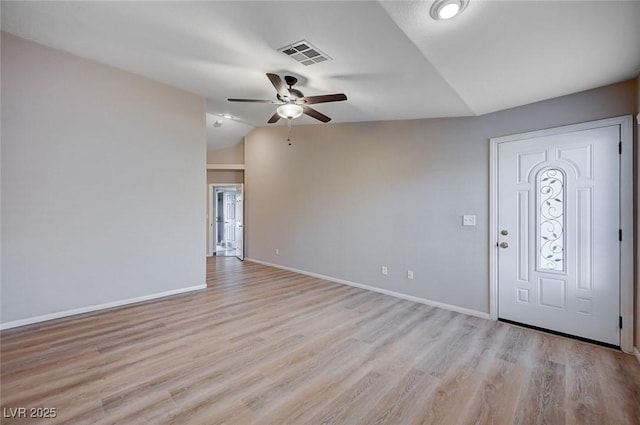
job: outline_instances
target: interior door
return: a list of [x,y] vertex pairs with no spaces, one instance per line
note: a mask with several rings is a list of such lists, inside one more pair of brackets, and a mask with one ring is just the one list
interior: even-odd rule
[[224,203],[223,192],[215,189],[215,237],[213,249],[214,253],[216,250],[216,245],[220,245],[223,241],[224,237]]
[[240,260],[244,260],[244,227],[243,214],[244,210],[243,199],[243,185],[239,184],[236,190],[235,207],[235,214],[236,224],[235,229],[236,255]]
[[498,317],[615,345],[620,345],[619,317],[620,313],[620,185],[619,126],[615,125],[562,134],[500,143],[498,147],[498,249]]
[[236,222],[236,193],[234,189],[233,191],[224,191],[224,228],[225,226],[224,235],[224,246],[228,249],[235,249],[236,231],[235,232]]

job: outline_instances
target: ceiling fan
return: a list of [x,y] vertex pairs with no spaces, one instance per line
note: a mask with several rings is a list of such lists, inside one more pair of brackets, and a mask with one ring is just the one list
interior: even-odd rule
[[284,76],[284,82],[278,74],[266,73],[267,76],[277,91],[277,100],[245,99],[241,99],[229,98],[228,101],[235,102],[267,103],[280,105],[272,117],[266,123],[275,123],[281,118],[292,120],[302,115],[303,113],[324,123],[328,122],[332,119],[307,105],[314,104],[348,100],[344,93],[335,94],[312,96],[305,97],[303,93],[292,87],[298,82],[297,78],[290,76]]

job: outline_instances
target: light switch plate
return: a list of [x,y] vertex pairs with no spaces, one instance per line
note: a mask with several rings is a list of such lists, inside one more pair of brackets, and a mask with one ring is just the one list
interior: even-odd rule
[[462,225],[465,226],[475,226],[476,224],[476,215],[463,215]]

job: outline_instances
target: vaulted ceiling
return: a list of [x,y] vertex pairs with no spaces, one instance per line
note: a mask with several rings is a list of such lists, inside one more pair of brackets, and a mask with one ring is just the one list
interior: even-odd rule
[[[199,94],[207,99],[209,149],[237,143],[252,127],[265,125],[275,108],[272,104],[228,103],[228,97],[275,99],[275,90],[264,73],[295,75],[300,80],[296,87],[308,95],[345,92],[349,101],[316,105],[316,109],[332,117],[334,122],[348,122],[479,115],[630,79],[640,74],[640,1],[571,1],[471,0],[464,13],[448,21],[435,21],[428,16],[432,1],[240,1],[188,2],[1,2],[2,30],[37,42],[126,70]],[[333,59],[305,67],[277,49],[306,39]],[[295,124],[314,124],[319,122],[303,115]],[[217,119],[223,126],[212,126]],[[220,115],[231,114],[232,120]]]

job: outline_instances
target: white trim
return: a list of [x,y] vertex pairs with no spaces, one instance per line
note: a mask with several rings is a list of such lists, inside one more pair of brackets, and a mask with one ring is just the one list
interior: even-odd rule
[[498,144],[494,139],[490,139],[490,183],[489,190],[490,194],[489,209],[489,215],[490,219],[489,226],[489,232],[490,236],[489,241],[489,276],[490,280],[489,293],[489,314],[492,320],[498,320],[498,292],[497,288],[498,276],[498,258],[497,254],[498,238],[498,225],[497,221],[498,201],[497,195],[498,191],[497,166],[498,162]]
[[208,240],[207,253],[208,257],[213,257],[213,251],[216,230],[214,229],[215,221],[214,192],[215,188],[215,184],[208,184],[208,199],[209,203],[208,208]]
[[623,328],[621,332],[621,350],[627,353],[633,353],[633,340],[634,318],[633,306],[634,266],[633,254],[634,238],[633,207],[633,148],[632,115],[623,116],[571,125],[493,138],[490,139],[490,262],[490,317],[495,320],[498,316],[497,283],[497,245],[498,241],[497,220],[497,169],[498,163],[497,158],[498,144],[508,142],[592,129],[616,125],[620,126],[620,135],[622,143],[622,150],[620,174],[620,221],[623,232],[623,240],[620,247],[620,314],[623,318]]
[[639,363],[640,363],[640,352],[636,346],[634,349],[634,352],[635,356]]
[[622,230],[620,276],[621,280],[620,293],[621,300],[620,313],[623,319],[623,328],[621,332],[621,350],[627,353],[633,353],[634,331],[634,239],[634,230],[633,211],[634,207],[633,157],[633,117],[630,115],[610,120],[619,122],[622,147],[620,178],[620,194],[621,210],[620,223]]
[[217,237],[217,229],[214,228],[215,221],[214,191],[216,187],[231,187],[236,188],[244,183],[208,183],[208,196],[209,200],[208,211],[208,236],[207,257],[213,257],[214,251],[215,241]]
[[208,288],[205,283],[200,285],[167,291],[133,298],[80,308],[33,317],[0,324],[0,330],[4,330],[36,323],[52,320],[69,316],[87,313],[141,302],[156,299],[188,292],[200,290]]
[[414,302],[444,309],[484,319],[490,319],[489,314],[482,312],[457,306],[430,300],[414,296],[376,287],[349,281],[329,276],[293,268],[246,257],[246,261],[252,262],[309,276],[329,281],[375,292]]
[[244,170],[246,165],[242,164],[207,164],[207,170]]
[[[208,231],[209,237],[207,249],[207,257],[213,257],[215,249],[214,248],[216,244],[214,242],[217,238],[217,228],[214,228],[215,220],[214,192],[215,188],[231,187],[241,191],[244,194],[244,183],[208,183],[208,196],[209,200],[208,211],[208,224],[209,228]],[[243,218],[242,223],[244,228],[244,209],[243,212]],[[243,209],[244,207],[244,195],[243,196]],[[243,243],[243,254],[244,252],[244,241]],[[244,254],[242,260],[244,259]]]

